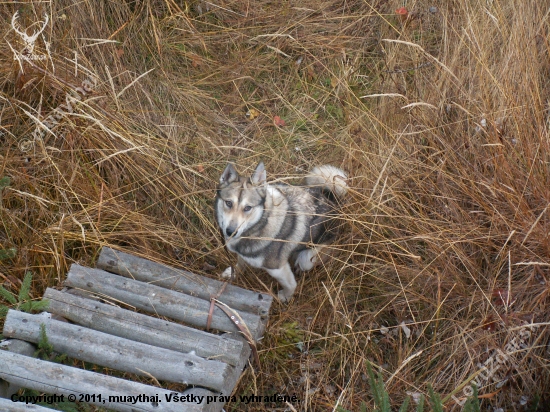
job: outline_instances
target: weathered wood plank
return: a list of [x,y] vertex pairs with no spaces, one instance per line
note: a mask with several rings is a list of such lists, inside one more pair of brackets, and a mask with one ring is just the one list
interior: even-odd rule
[[[8,339],[0,342],[0,350],[6,350],[23,355],[28,356],[32,356],[36,350],[36,346],[30,343],[21,340],[15,339]],[[17,393],[20,388],[19,386],[11,384],[7,381],[0,379],[0,398],[9,398],[13,394]]]
[[[239,364],[232,368],[229,374],[226,378],[224,386],[221,393],[215,393],[206,389],[196,387],[187,389],[182,393],[187,394],[191,394],[197,396],[217,396],[217,400],[210,402],[204,406],[204,412],[219,412],[223,407],[226,402],[220,398],[220,395],[226,396],[230,396],[233,392],[249,359],[251,351],[250,346],[247,345],[244,353],[240,360]],[[240,337],[241,340],[246,344],[244,338]]]
[[38,405],[21,403],[19,402],[15,402],[11,400],[0,397],[0,410],[4,412],[52,412],[52,409],[46,408]]
[[237,365],[243,344],[236,340],[230,339],[157,318],[123,309],[118,307],[98,302],[48,288],[43,297],[49,300],[48,311],[59,315],[80,325],[112,335],[184,353],[194,351],[198,357],[222,361],[231,365]]
[[53,346],[54,351],[66,354],[71,357],[114,369],[145,376],[153,376],[159,380],[202,386],[218,390],[223,389],[225,376],[229,373],[230,366],[222,362],[202,359],[193,353],[185,354],[110,335],[77,325],[61,322],[38,315],[33,315],[13,310],[9,310],[5,320],[3,334],[8,337],[15,338],[37,343],[40,338],[40,325],[44,325],[49,343]]
[[[42,360],[0,350],[0,378],[6,380],[22,387],[52,394],[77,395],[77,401],[80,394],[101,394],[101,401],[95,400],[88,402],[92,404],[122,412],[199,412],[203,410],[202,406],[195,403],[183,403],[167,402],[165,397],[176,392],[121,379]],[[137,396],[144,395],[134,403],[128,399],[118,402],[112,397]],[[177,396],[184,396],[180,392]]]
[[[174,268],[126,253],[114,250],[108,247],[103,247],[96,265],[97,267],[120,275],[181,292],[207,300],[212,296],[217,296],[224,282],[194,274],[190,272]],[[228,284],[219,300],[236,310],[249,312],[262,316],[267,316],[273,299],[269,294],[250,291],[233,285]]]
[[[110,297],[142,310],[181,321],[193,326],[205,328],[211,303],[205,300],[161,287],[123,277],[98,269],[87,268],[73,263],[65,281],[66,286],[82,289]],[[237,328],[224,312],[215,306],[211,324],[212,329],[223,331],[238,332]],[[255,339],[263,335],[264,325],[259,315],[244,312],[240,312],[239,314]]]

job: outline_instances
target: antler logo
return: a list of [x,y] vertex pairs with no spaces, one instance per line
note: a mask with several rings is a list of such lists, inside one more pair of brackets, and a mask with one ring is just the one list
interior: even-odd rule
[[18,10],[12,17],[11,25],[14,30],[23,40],[25,44],[22,54],[25,56],[30,56],[33,54],[35,43],[38,37],[45,29],[47,24],[48,24],[49,18],[47,14],[44,14],[44,21],[40,21],[41,27],[35,32],[30,36],[26,34],[26,29],[22,29],[18,22],[19,14]]

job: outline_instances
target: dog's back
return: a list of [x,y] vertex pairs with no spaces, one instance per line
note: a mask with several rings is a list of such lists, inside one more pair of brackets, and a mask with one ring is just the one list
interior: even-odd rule
[[330,165],[322,165],[314,168],[304,179],[304,189],[308,191],[310,196],[310,204],[314,207],[314,212],[309,218],[308,225],[309,231],[302,240],[302,245],[295,250],[298,251],[305,248],[307,243],[311,244],[319,245],[331,243],[336,235],[335,231],[337,224],[334,218],[338,216],[341,203],[348,190],[347,182],[347,175],[342,170]]

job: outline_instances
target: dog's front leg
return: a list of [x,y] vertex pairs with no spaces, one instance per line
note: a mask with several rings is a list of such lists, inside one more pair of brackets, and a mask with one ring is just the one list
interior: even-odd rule
[[276,269],[266,269],[269,275],[276,279],[283,288],[280,292],[279,290],[278,296],[281,301],[286,302],[291,298],[296,288],[297,284],[289,263],[287,263],[280,268]]
[[239,256],[241,255],[237,255],[237,264],[234,266],[230,266],[225,269],[220,276],[221,278],[226,279],[235,279],[237,275],[243,271],[247,265],[245,261]]

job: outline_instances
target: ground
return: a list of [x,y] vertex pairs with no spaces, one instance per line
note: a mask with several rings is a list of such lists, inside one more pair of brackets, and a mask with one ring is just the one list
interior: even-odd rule
[[[428,393],[428,383],[442,396],[447,411],[458,411],[474,380],[479,387],[483,410],[501,411],[548,410],[550,380],[549,365],[550,221],[548,100],[549,96],[549,23],[545,2],[452,0],[448,1],[256,1],[230,0],[218,2],[166,0],[79,2],[64,1],[1,3],[0,82],[1,245],[7,254],[0,264],[0,283],[16,294],[27,270],[34,274],[30,295],[38,300],[47,286],[60,287],[71,262],[93,265],[101,246],[108,245],[215,278],[236,259],[225,250],[213,217],[215,186],[228,160],[250,172],[261,159],[270,178],[293,182],[314,165],[330,163],[350,173],[350,192],[345,204],[340,236],[325,265],[299,277],[295,298],[287,305],[276,302],[260,349],[261,369],[248,368],[235,392],[240,395],[296,395],[300,404],[228,403],[226,410],[359,410],[362,401],[374,408],[367,372],[368,362],[380,372],[395,409],[407,397]],[[236,284],[276,295],[277,283],[261,272],[248,271]]]

